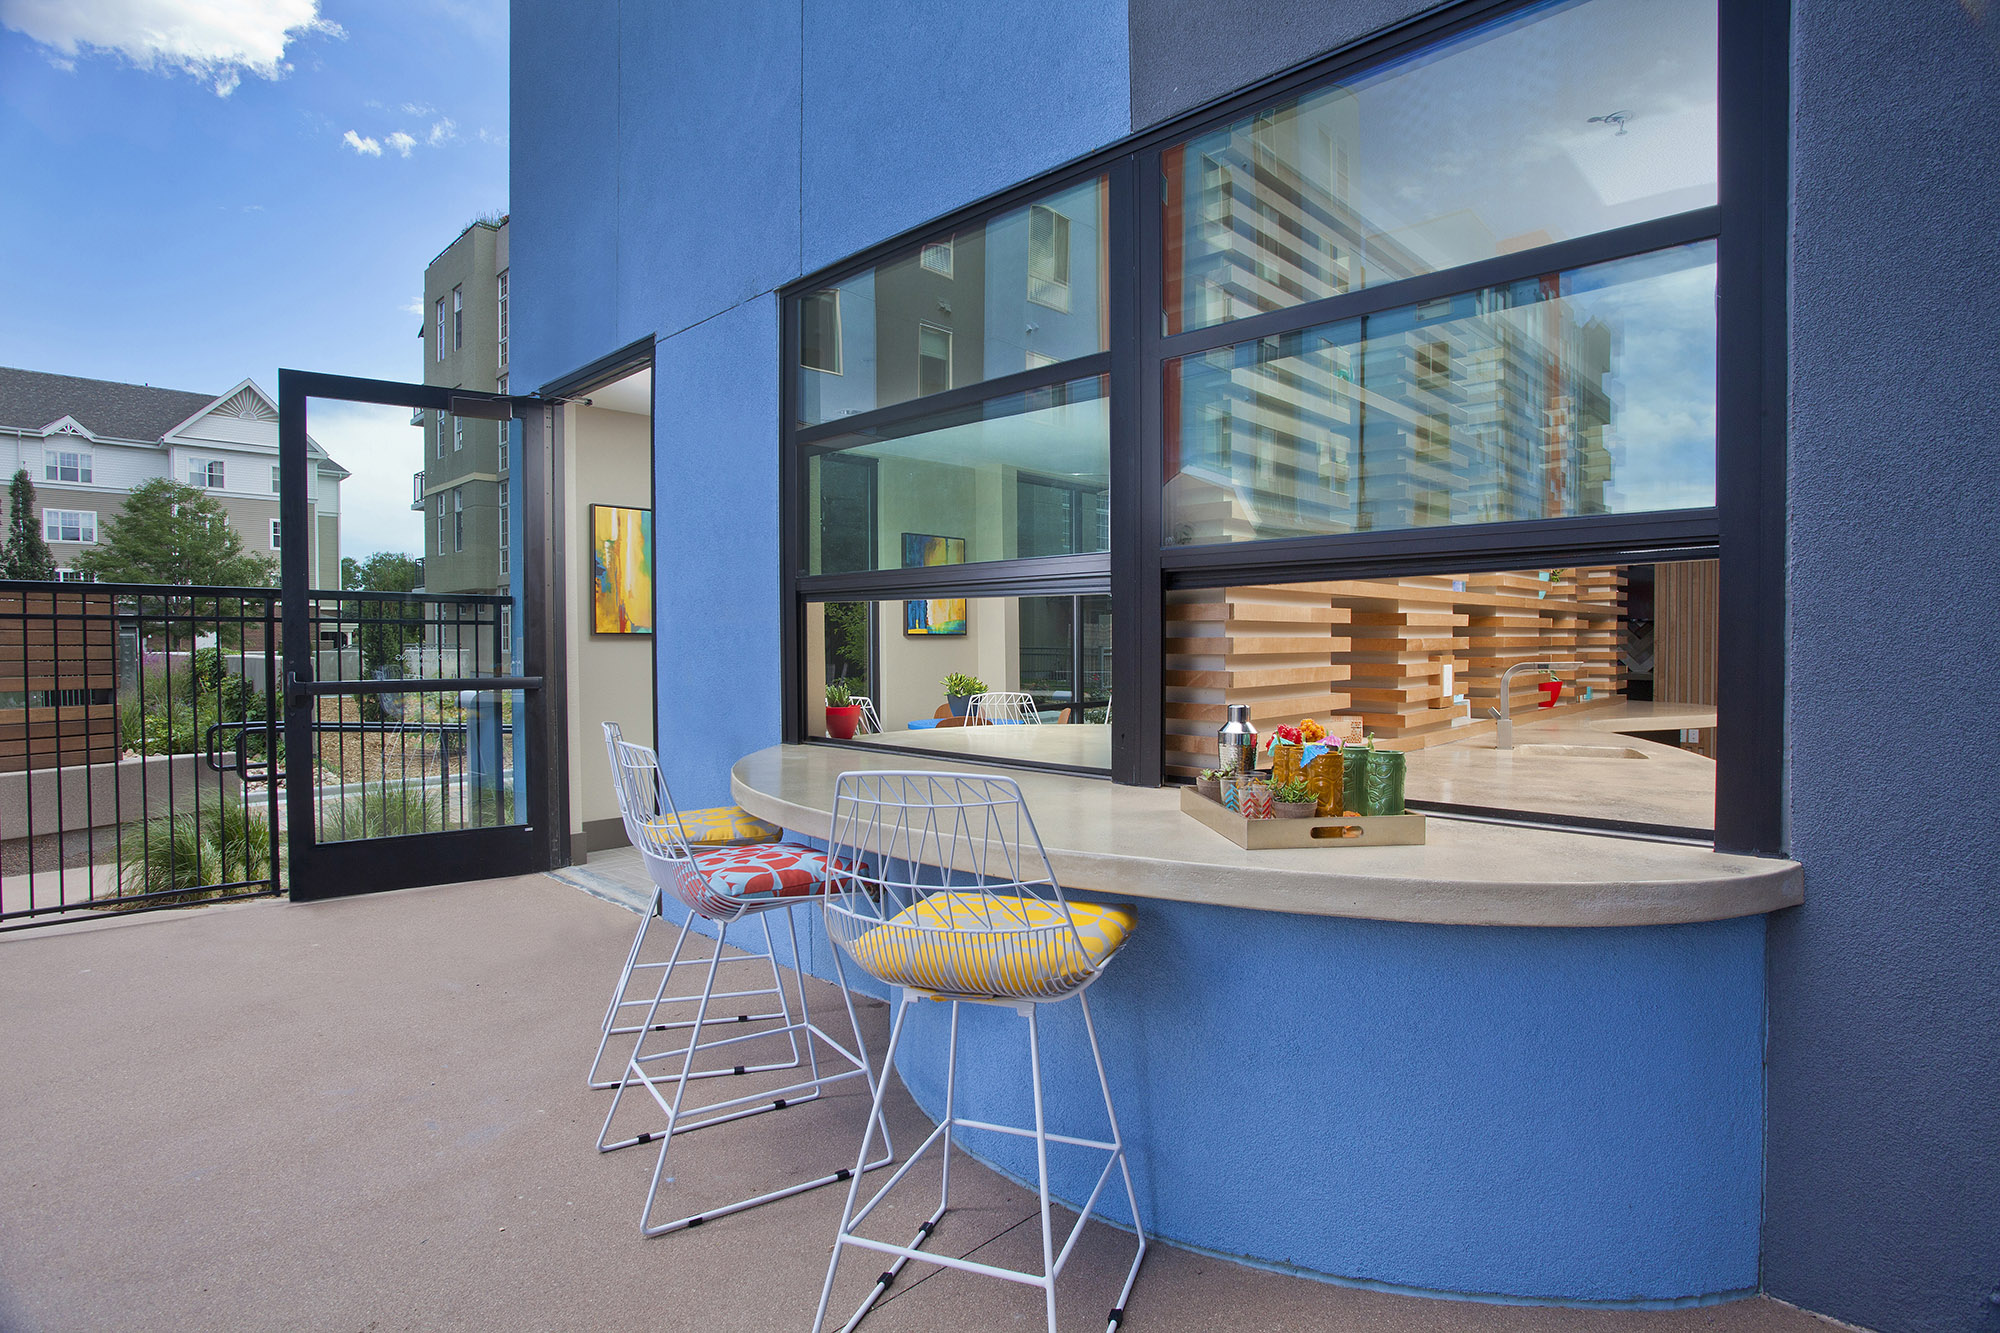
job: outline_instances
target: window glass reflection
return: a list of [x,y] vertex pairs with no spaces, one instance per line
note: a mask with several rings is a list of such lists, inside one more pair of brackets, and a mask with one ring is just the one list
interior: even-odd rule
[[1162,154],[1164,226],[1164,330],[1172,334],[1716,203],[1716,14],[1714,0],[1572,0],[1531,8],[1170,148]]
[[809,526],[806,571],[812,573],[841,573],[1108,551],[1109,422],[1106,377],[1099,376],[1002,397],[867,433],[843,435],[806,446]]
[[[854,739],[872,743],[1087,768],[1110,767],[1111,599],[1100,594],[1028,597],[921,598],[810,604],[806,607],[805,672],[807,733],[815,737],[841,736],[847,721],[829,714],[825,702],[827,684],[844,680],[851,694],[868,698],[882,729],[874,733],[861,724]],[[988,699],[974,706],[971,694],[947,695],[949,676],[979,683]]]
[[1714,503],[1714,245],[1703,242],[1230,346],[1166,363],[1167,477],[1164,533],[1172,545],[1709,506]]
[[798,424],[811,425],[1102,351],[1108,346],[1104,266],[1107,193],[1101,177],[932,241],[845,282],[799,298]]

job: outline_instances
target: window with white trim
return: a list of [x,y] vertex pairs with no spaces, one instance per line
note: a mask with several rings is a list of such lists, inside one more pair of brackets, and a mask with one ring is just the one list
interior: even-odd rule
[[93,455],[86,451],[59,451],[45,453],[45,480],[52,481],[89,483],[93,482]]
[[452,303],[452,345],[454,350],[460,350],[463,346],[464,322],[463,294],[462,287],[454,287],[451,295]]
[[189,459],[188,485],[198,489],[224,489],[226,484],[226,472],[225,463],[221,460]]
[[87,544],[95,544],[97,531],[97,515],[95,511],[78,511],[55,509],[43,509],[43,540]]
[[922,247],[920,254],[920,266],[925,270],[948,278],[953,276],[954,264],[953,240],[949,238],[942,241],[926,243]]
[[511,573],[511,546],[510,523],[511,514],[510,487],[504,480],[498,489],[498,571],[503,580]]
[[1070,218],[1042,205],[1032,205],[1029,212],[1028,300],[1059,311],[1070,310]]
[[441,492],[438,497],[437,518],[437,536],[436,549],[441,553],[449,548],[449,531],[448,527],[449,515],[447,496]]
[[281,521],[273,518],[269,523],[269,545],[271,550],[281,550]]
[[453,420],[452,439],[454,452],[462,451],[464,447],[464,422],[462,417],[454,415]]
[[275,494],[281,492],[281,466],[273,465],[270,470],[271,474],[271,491]]
[[435,304],[435,360],[441,363],[445,356],[446,303],[445,298],[439,297]]
[[64,582],[95,582],[95,576],[87,571],[71,568],[67,569],[57,569],[56,574],[57,581]]
[[[509,273],[502,270],[496,277],[496,295],[498,366],[504,370],[508,365],[509,345]],[[506,392],[503,382],[500,392]]]
[[464,508],[462,488],[456,487],[451,491],[452,503],[452,549],[456,552],[462,552],[464,547]]

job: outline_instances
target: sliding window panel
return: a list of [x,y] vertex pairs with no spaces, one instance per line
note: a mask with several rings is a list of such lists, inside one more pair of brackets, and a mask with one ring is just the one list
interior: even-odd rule
[[1109,431],[1108,376],[1090,376],[805,444],[808,528],[803,545],[808,574],[845,574],[877,569],[907,569],[1108,551]]
[[1105,351],[1108,345],[1106,240],[1108,193],[1103,176],[1049,194],[1038,201],[935,237],[858,275],[798,297],[795,422],[809,426]]
[[1717,21],[1715,0],[1569,0],[1530,6],[1407,56],[1259,111],[1162,151],[1162,330],[1170,335],[1714,205],[1717,200]]
[[1173,546],[1706,507],[1715,504],[1715,243],[1700,242],[1228,346],[1163,363],[1166,465],[1163,542]]
[[[864,602],[809,603],[805,608],[803,675],[807,736],[842,739],[850,721],[828,712],[825,687],[844,678],[850,693],[861,694],[865,682],[883,730],[851,737],[858,743],[1068,768],[1108,770],[1112,611],[1109,595],[1097,594],[1017,597],[913,597]],[[947,696],[946,681],[955,676],[993,695],[1014,697],[993,702],[986,723],[965,721],[967,695]]]

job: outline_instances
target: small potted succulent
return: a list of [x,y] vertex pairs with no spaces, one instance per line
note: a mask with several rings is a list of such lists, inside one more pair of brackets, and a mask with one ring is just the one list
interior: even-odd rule
[[967,715],[970,697],[987,692],[987,685],[977,677],[952,672],[943,679],[942,684],[952,716],[961,718]]
[[853,700],[850,681],[844,677],[828,683],[825,688],[825,715],[827,734],[835,739],[852,739],[856,734],[861,714],[861,705]]
[[1296,778],[1274,786],[1271,790],[1273,818],[1313,818],[1317,813],[1318,802],[1314,792],[1303,779]]
[[1226,775],[1233,775],[1233,770],[1217,769],[1204,769],[1199,772],[1196,784],[1197,793],[1205,798],[1218,803],[1222,803],[1221,782]]

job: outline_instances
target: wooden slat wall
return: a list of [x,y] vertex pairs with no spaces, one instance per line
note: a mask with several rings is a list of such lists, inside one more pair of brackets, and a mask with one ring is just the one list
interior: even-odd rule
[[[1664,562],[1655,566],[1655,700],[1662,702],[1713,704],[1717,701],[1716,661],[1719,624],[1719,561]],[[1714,737],[1712,729],[1703,729],[1693,749],[1712,757]]]
[[[1335,725],[1353,718],[1381,744],[1400,749],[1422,748],[1492,731],[1487,711],[1498,704],[1501,674],[1514,663],[1539,660],[1583,661],[1582,672],[1566,672],[1562,708],[1582,707],[1581,686],[1591,686],[1595,706],[1624,691],[1621,653],[1626,579],[1618,568],[1342,581],[1170,593],[1167,608],[1165,751],[1169,774],[1188,775],[1207,764],[1229,703],[1247,703],[1260,729],[1314,715]],[[1512,710],[1533,709],[1542,698],[1530,673],[1519,673],[1513,683]]]
[[[117,679],[113,597],[64,588],[46,593],[0,593],[0,692],[63,690],[115,691]],[[120,747],[116,702],[48,708],[0,708],[0,772],[116,761]],[[87,614],[99,618],[83,620],[68,618]]]

